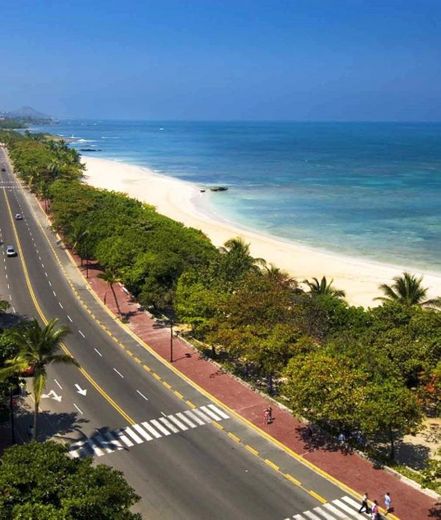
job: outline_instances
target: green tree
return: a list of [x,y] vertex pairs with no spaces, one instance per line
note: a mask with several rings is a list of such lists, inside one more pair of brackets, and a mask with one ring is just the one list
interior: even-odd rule
[[120,281],[120,279],[115,271],[111,269],[107,269],[98,275],[98,277],[107,283],[113,295],[116,306],[117,307],[118,315],[121,316],[121,311],[118,299],[115,290],[114,285]]
[[70,330],[65,326],[58,327],[56,318],[48,322],[45,326],[41,327],[37,320],[32,320],[31,322],[12,331],[11,335],[12,339],[18,347],[18,353],[10,359],[5,361],[5,368],[0,369],[0,378],[4,379],[14,374],[20,373],[32,366],[33,368],[34,428],[33,436],[35,440],[37,437],[37,422],[41,397],[44,391],[47,379],[47,366],[53,363],[78,364],[70,355],[59,353],[62,340]]
[[423,277],[418,277],[407,272],[405,272],[400,276],[393,277],[394,283],[390,285],[386,284],[379,285],[385,296],[375,298],[384,302],[398,302],[404,305],[413,306],[413,305],[426,306],[440,306],[441,302],[440,298],[426,300],[428,289],[422,286]]
[[363,390],[363,398],[357,408],[356,412],[362,431],[367,435],[387,439],[390,445],[390,459],[394,459],[396,441],[405,435],[416,431],[421,424],[422,418],[422,411],[413,392],[405,387],[400,380],[382,378],[381,381],[375,381],[367,385]]
[[0,519],[9,520],[56,520],[141,520],[141,516],[130,511],[131,506],[137,502],[139,498],[125,480],[122,473],[104,465],[94,466],[91,458],[75,459],[68,457],[66,448],[56,442],[32,443],[16,446],[6,449],[2,457],[0,467]]
[[333,285],[333,279],[328,282],[326,276],[323,276],[320,281],[316,277],[312,278],[312,281],[304,280],[303,283],[307,285],[309,289],[309,294],[312,296],[325,296],[332,296],[338,298],[344,298],[346,293],[342,290],[336,289]]
[[288,398],[291,409],[297,414],[319,424],[337,431],[344,429],[355,429],[360,425],[356,413],[357,409],[361,406],[363,398],[362,389],[368,378],[367,374],[361,369],[354,369],[351,360],[344,357],[338,357],[329,352],[317,350],[309,353],[294,357],[289,362],[284,372],[285,380],[283,391],[284,395]]

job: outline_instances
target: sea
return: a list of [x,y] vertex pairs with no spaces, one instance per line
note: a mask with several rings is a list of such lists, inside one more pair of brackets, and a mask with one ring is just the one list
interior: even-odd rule
[[53,125],[33,129],[57,134],[72,139],[71,146],[89,155],[147,167],[158,173],[188,181],[202,187],[219,185],[228,186],[228,191],[209,193],[209,203],[212,211],[221,218],[258,232],[336,253],[441,273],[441,123],[323,123],[301,122],[203,122],[80,120],[65,120]]

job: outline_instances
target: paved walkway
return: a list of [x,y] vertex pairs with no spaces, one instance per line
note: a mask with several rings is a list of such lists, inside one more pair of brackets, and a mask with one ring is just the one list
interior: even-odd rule
[[[310,446],[303,436],[305,426],[284,409],[274,407],[273,403],[232,376],[224,372],[215,364],[201,357],[200,353],[179,338],[175,337],[173,343],[174,366],[225,404],[311,463],[361,494],[366,490],[372,499],[377,498],[381,505],[383,496],[386,491],[390,492],[394,502],[396,515],[403,520],[422,520],[426,518],[441,518],[441,503],[437,504],[435,500],[401,481],[395,476],[381,469],[375,469],[370,462],[356,454],[345,454],[340,451]],[[165,359],[170,359],[170,328],[161,327],[148,313],[139,311],[139,305],[131,300],[130,295],[119,285],[114,286],[121,312],[130,316],[128,324],[133,331]],[[101,300],[116,314],[116,305],[112,293],[106,283],[97,277],[100,271],[92,267],[89,271],[89,283]],[[274,422],[270,425],[265,425],[263,419],[263,411],[270,403],[273,407]]]

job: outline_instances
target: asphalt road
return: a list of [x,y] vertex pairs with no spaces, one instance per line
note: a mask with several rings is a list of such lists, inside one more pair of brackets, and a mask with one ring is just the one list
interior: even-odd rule
[[[51,367],[41,421],[42,437],[57,436],[69,442],[87,441],[72,454],[81,456],[89,450],[99,461],[121,470],[142,499],[135,509],[146,518],[175,519],[283,519],[322,505],[315,493],[330,501],[346,494],[338,487],[298,462],[230,414],[168,369],[163,363],[141,348],[137,342],[116,324],[96,302],[87,290],[51,231],[47,229],[45,218],[32,196],[23,189],[9,168],[4,150],[0,148],[0,166],[7,168],[0,176],[0,239],[3,244],[0,259],[0,297],[10,301],[13,312],[30,317],[57,318],[72,330],[64,343],[83,369],[62,365]],[[19,253],[16,258],[6,258],[5,245],[13,245]],[[282,469],[277,471],[264,461],[265,455]],[[285,477],[287,473],[302,482],[302,486],[295,485]],[[258,446],[259,457],[245,445]],[[15,213],[23,213],[23,220],[14,220]],[[104,444],[110,438],[116,439],[115,444]],[[146,428],[146,424],[156,431],[156,436]],[[136,424],[122,433],[117,430]],[[246,441],[238,443],[235,435]]]

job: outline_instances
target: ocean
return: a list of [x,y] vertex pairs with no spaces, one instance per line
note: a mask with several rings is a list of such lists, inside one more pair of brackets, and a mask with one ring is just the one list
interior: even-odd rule
[[209,194],[212,210],[222,218],[260,232],[337,253],[437,272],[441,272],[441,123],[312,123],[290,122],[171,122],[72,120],[37,129],[78,139],[70,145],[77,149],[90,148],[98,151],[80,153],[148,167],[159,173],[175,177],[200,185],[227,185],[228,191]]

